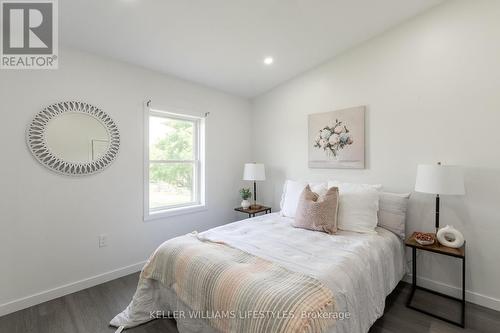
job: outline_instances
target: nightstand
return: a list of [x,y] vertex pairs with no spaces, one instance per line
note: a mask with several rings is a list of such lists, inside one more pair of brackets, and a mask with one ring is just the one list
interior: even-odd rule
[[236,211],[248,214],[248,216],[249,218],[257,216],[256,215],[256,214],[264,212],[266,214],[271,213],[271,207],[263,206],[258,207],[260,208],[254,208],[248,207],[250,208],[244,208],[240,207],[233,209]]
[[[412,286],[409,298],[408,298],[406,306],[410,308],[455,325],[465,328],[465,263],[466,259],[465,252],[465,244],[459,248],[452,248],[446,247],[438,243],[437,238],[434,244],[430,245],[421,245],[414,239],[415,233],[406,239],[405,245],[412,248]],[[417,265],[416,260],[417,254],[417,250],[427,251],[460,259],[462,262],[462,298],[457,298],[429,289],[417,285]],[[411,305],[414,294],[417,289],[426,291],[433,294],[450,299],[455,300],[461,303],[461,321],[457,322],[437,315],[429,311],[423,310]]]

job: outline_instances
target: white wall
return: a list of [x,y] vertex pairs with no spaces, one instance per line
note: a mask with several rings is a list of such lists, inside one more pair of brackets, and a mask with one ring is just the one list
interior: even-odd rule
[[[254,160],[267,164],[269,180],[262,184],[260,191],[266,202],[278,208],[282,185],[285,178],[318,180],[335,179],[359,182],[382,183],[387,190],[406,192],[413,190],[417,164],[441,162],[465,166],[467,195],[463,197],[442,197],[442,225],[451,224],[463,232],[467,240],[467,297],[474,302],[500,309],[500,267],[497,262],[500,251],[500,155],[498,147],[500,141],[500,1],[450,1],[358,47],[254,100],[253,135]],[[366,152],[367,166],[365,170],[327,170],[307,169],[307,114],[367,104]],[[458,262],[450,258],[422,255],[419,258],[420,276],[432,280],[421,281],[449,292],[457,293],[453,286],[459,286],[461,274]],[[434,196],[415,193],[412,197],[408,223],[408,233],[417,230],[433,230]]]
[[[238,188],[242,186],[242,165],[250,159],[250,105],[248,101],[227,95],[220,92],[122,63],[64,48],[60,52],[60,69],[52,71],[0,71],[0,139],[2,150],[0,180],[0,315],[27,305],[139,269],[141,264],[160,243],[172,237],[196,230],[202,230],[241,218],[233,209],[239,203]],[[154,107],[172,107],[199,114],[210,112],[206,128],[207,211],[148,222],[142,221],[143,163],[143,100],[152,98]],[[25,142],[25,130],[34,115],[45,106],[64,100],[80,100],[99,106],[114,118],[121,132],[121,150],[117,159],[110,167],[97,175],[75,178],[58,175],[43,167],[30,155]],[[109,245],[105,248],[98,249],[98,234],[107,234]],[[33,298],[28,296],[43,293]]]

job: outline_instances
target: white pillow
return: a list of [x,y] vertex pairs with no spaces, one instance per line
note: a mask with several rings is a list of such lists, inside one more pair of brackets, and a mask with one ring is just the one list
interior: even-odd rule
[[381,184],[362,184],[356,183],[342,182],[335,180],[331,180],[329,181],[328,182],[328,188],[335,186],[341,188],[339,187],[345,186],[361,188],[372,188],[379,191],[383,188]]
[[339,188],[340,198],[339,197],[338,224],[338,228],[342,230],[363,233],[377,234],[375,230],[378,220],[377,214],[379,207],[379,193],[373,186],[362,184],[341,183],[329,182],[329,186],[335,186]]
[[384,192],[380,192],[379,201],[378,225],[394,233],[403,239],[405,236],[405,227],[406,213],[410,195],[410,193],[404,194],[400,194]]
[[321,196],[325,194],[328,190],[326,182],[320,183],[310,183],[303,181],[297,181],[287,180],[284,185],[280,206],[281,210],[280,215],[294,218],[297,208],[300,196],[302,192],[309,183],[310,186],[312,191],[316,193]]

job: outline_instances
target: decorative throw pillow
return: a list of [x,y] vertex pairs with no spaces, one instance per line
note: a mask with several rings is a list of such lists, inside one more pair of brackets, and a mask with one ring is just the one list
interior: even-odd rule
[[410,193],[404,194],[400,194],[384,192],[380,192],[379,199],[378,225],[394,233],[403,239],[405,236],[405,227],[406,213],[410,195]]
[[377,213],[379,209],[379,192],[372,186],[365,186],[362,184],[339,183],[339,194],[340,192],[338,219],[338,229],[355,232],[376,234],[375,229],[377,225],[378,219]]
[[338,188],[332,187],[322,196],[312,191],[309,185],[307,185],[300,196],[293,225],[295,227],[318,231],[322,231],[331,234],[335,233],[337,230],[337,216],[339,196]]
[[320,196],[326,193],[327,189],[327,185],[326,182],[320,183],[309,183],[305,181],[297,181],[287,180],[284,185],[280,206],[281,210],[280,215],[288,217],[295,217],[295,215],[300,196],[303,190],[309,184],[313,191],[319,194]]

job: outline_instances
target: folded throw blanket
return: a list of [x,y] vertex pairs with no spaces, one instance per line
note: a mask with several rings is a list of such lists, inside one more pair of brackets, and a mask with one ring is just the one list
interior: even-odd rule
[[[143,279],[153,279],[174,290],[180,300],[201,317],[208,321],[209,325],[221,332],[312,332],[323,332],[333,324],[334,299],[331,291],[315,278],[299,273],[290,271],[276,264],[223,244],[200,239],[195,233],[169,240],[160,246],[150,258],[141,273],[139,285]],[[130,305],[127,310],[134,311]],[[125,317],[134,317],[130,313]]]

